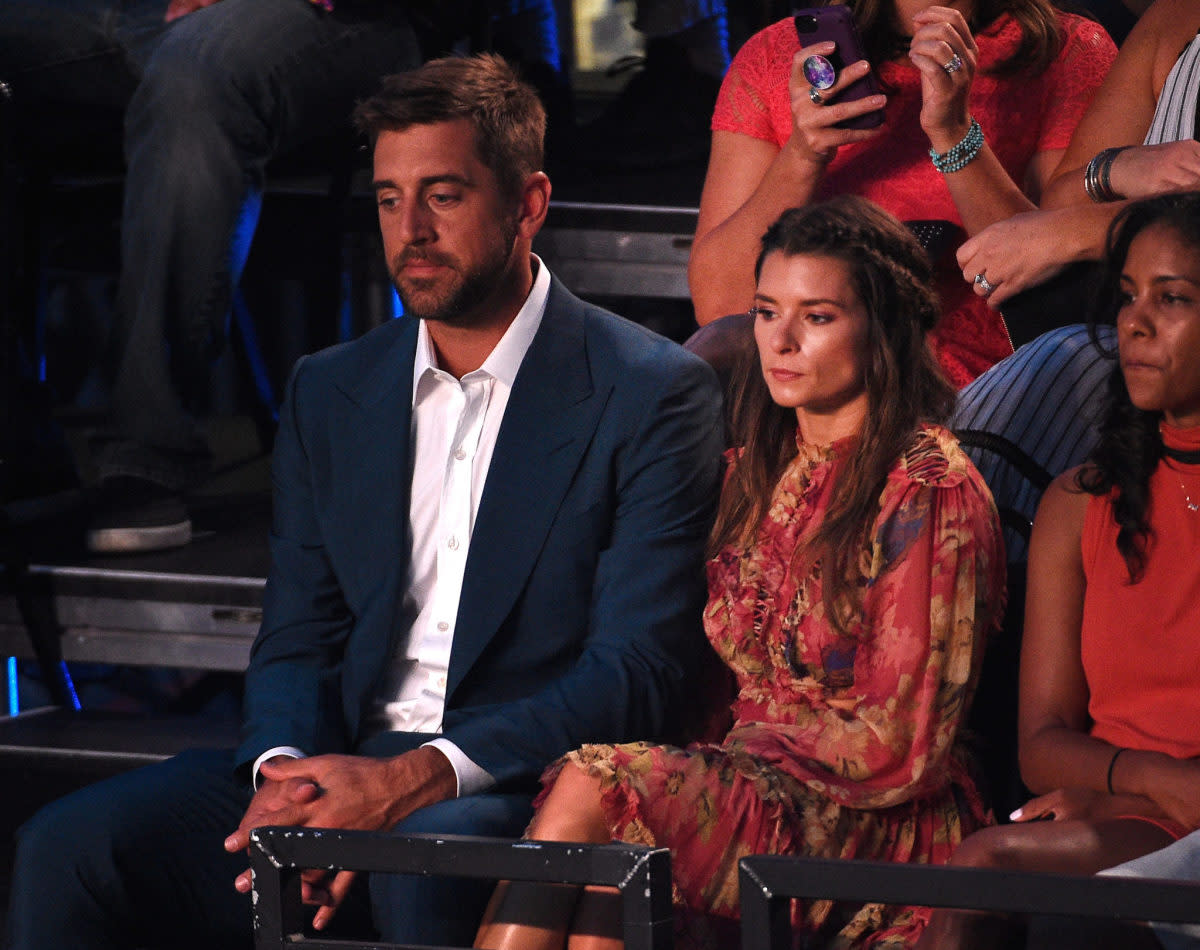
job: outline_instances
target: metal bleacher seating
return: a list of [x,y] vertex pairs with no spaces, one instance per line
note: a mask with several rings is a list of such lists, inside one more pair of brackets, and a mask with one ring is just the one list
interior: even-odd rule
[[555,201],[535,246],[557,276],[576,293],[585,296],[623,296],[662,299],[691,300],[687,282],[687,264],[699,209],[694,208],[570,201]]
[[299,894],[301,869],[312,867],[570,884],[617,887],[621,896],[623,936],[625,950],[670,950],[674,943],[669,850],[624,844],[590,845],[554,842],[431,835],[385,836],[359,832],[290,828],[259,828],[251,834],[251,864],[254,871],[255,950],[277,950],[297,946],[320,950],[339,948],[395,948],[375,941],[327,940],[312,934],[305,936]]
[[940,907],[992,912],[1129,921],[1200,922],[1200,884],[1124,878],[1086,876],[787,857],[753,856],[738,862],[742,921],[742,950],[787,950],[794,945],[791,923],[791,899],[818,900],[822,899]]

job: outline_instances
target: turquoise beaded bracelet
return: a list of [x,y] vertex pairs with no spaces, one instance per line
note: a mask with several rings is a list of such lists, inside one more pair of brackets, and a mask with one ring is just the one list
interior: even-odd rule
[[976,158],[982,150],[984,143],[984,137],[980,126],[976,119],[972,118],[970,126],[964,138],[945,153],[940,154],[931,148],[929,154],[935,168],[943,174],[949,174],[960,170]]

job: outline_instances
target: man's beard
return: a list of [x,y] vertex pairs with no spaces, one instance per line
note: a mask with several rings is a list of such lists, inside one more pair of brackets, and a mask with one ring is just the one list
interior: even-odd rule
[[[455,326],[468,326],[487,320],[491,315],[477,308],[502,285],[504,274],[509,265],[517,235],[517,221],[504,221],[501,242],[493,246],[489,254],[464,273],[452,268],[455,260],[432,249],[409,248],[399,253],[392,261],[392,278],[406,315],[417,319],[436,321]],[[445,273],[448,280],[406,280],[403,276],[403,265],[412,260],[426,260],[449,267]]]

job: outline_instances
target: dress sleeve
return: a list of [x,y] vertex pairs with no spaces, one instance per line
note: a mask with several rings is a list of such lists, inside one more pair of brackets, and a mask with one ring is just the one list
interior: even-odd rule
[[1078,16],[1062,16],[1062,48],[1057,58],[1048,68],[1042,79],[1052,93],[1046,97],[1046,112],[1043,117],[1037,151],[1061,150],[1066,148],[1076,128],[1116,58],[1117,48],[1104,29],[1094,22]]
[[788,77],[786,66],[781,72],[779,62],[781,55],[786,63],[790,58],[790,52],[781,49],[776,36],[778,25],[760,31],[749,39],[738,52],[724,78],[716,104],[711,126],[714,131],[724,131],[745,134],[779,145],[778,138],[772,120],[772,103],[779,91],[772,86],[781,82],[785,99]]
[[821,668],[801,671],[808,684],[796,722],[775,725],[748,743],[807,785],[850,808],[887,808],[944,786],[948,775],[948,759],[968,710],[988,634],[998,623],[1004,592],[1004,563],[999,525],[992,499],[980,477],[959,452],[961,472],[944,473],[933,482],[892,474],[863,561],[865,585],[860,625],[821,648]]

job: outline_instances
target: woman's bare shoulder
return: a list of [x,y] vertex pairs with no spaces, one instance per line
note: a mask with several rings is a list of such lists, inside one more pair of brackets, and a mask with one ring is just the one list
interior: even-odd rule
[[1037,525],[1051,525],[1061,529],[1071,528],[1073,533],[1081,530],[1087,507],[1094,495],[1082,487],[1080,477],[1092,470],[1085,464],[1067,470],[1055,478],[1047,488],[1039,504],[1036,520]]
[[1156,96],[1161,94],[1166,78],[1184,48],[1196,35],[1200,27],[1200,6],[1193,0],[1157,0],[1138,21],[1121,49],[1121,57],[1126,60],[1135,59],[1140,67],[1149,71]]
[[1141,17],[1131,33],[1148,33],[1165,40],[1178,39],[1185,43],[1195,36],[1200,26],[1200,10],[1194,0],[1156,0]]

